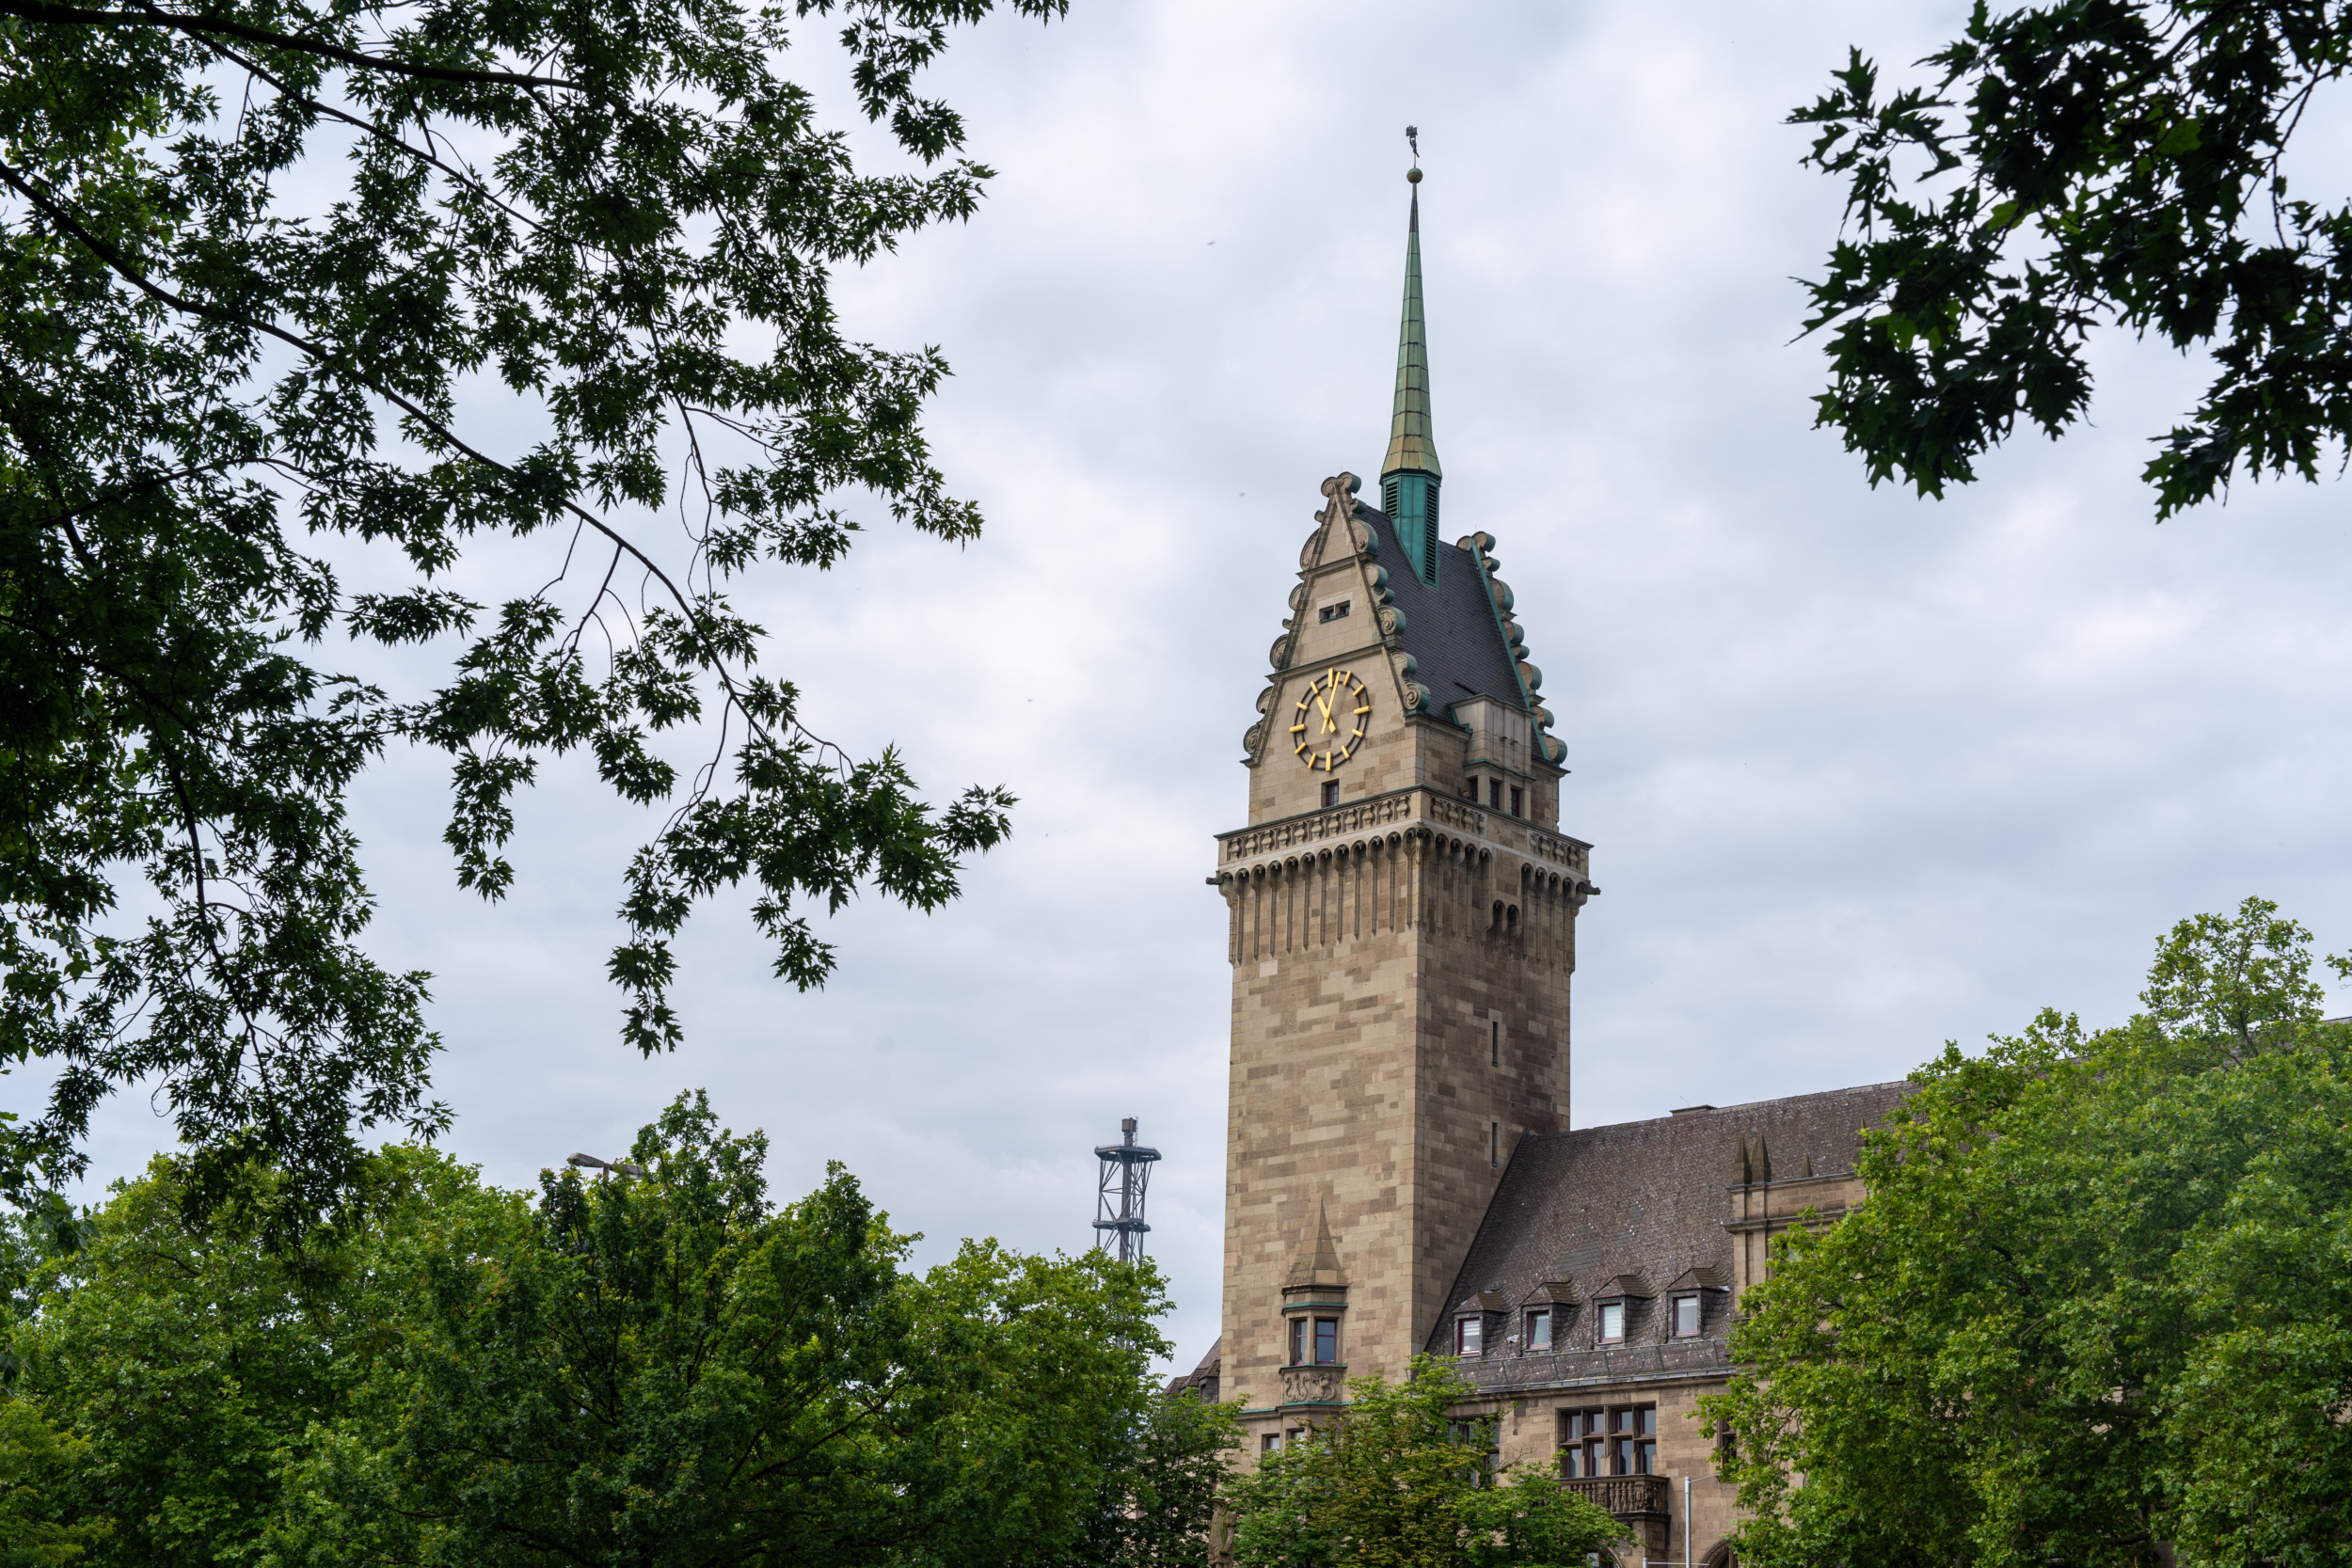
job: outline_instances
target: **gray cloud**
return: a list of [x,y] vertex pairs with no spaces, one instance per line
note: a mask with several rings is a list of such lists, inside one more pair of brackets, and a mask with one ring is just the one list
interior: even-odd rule
[[[2017,1027],[2047,1002],[2104,1022],[2127,1011],[2156,932],[2258,891],[2352,947],[2344,816],[2343,488],[2265,485],[2157,529],[2135,473],[2198,368],[2130,341],[2102,342],[2098,428],[1999,453],[1977,488],[1939,505],[1865,486],[1858,466],[1808,423],[1821,362],[1795,335],[1798,290],[1836,230],[1836,191],[1794,166],[1804,136],[1777,123],[1857,41],[1898,65],[1958,28],[1959,7],[1078,4],[1066,26],[991,25],[961,42],[940,80],[1002,178],[976,223],[922,237],[844,290],[854,329],[885,343],[941,342],[959,371],[932,422],[946,467],[989,513],[988,537],[964,551],[878,530],[838,571],[763,581],[755,599],[820,733],[865,751],[896,739],[931,787],[1004,781],[1024,796],[1015,840],[975,868],[961,902],[930,919],[866,903],[834,923],[844,969],[820,996],[782,988],[731,911],[704,919],[689,945],[686,1050],[648,1064],[624,1052],[603,969],[622,860],[645,823],[559,769],[526,817],[517,894],[487,910],[450,887],[435,768],[397,760],[362,800],[390,958],[434,970],[458,1152],[512,1183],[575,1148],[608,1153],[677,1087],[706,1085],[730,1122],[768,1128],[786,1193],[844,1159],[933,1256],[964,1233],[1037,1248],[1086,1242],[1093,1146],[1132,1113],[1168,1155],[1154,1192],[1154,1249],[1174,1275],[1186,1357],[1216,1333],[1227,992],[1209,836],[1243,814],[1238,746],[1323,476],[1375,467],[1384,442],[1403,245],[1403,124],[1421,125],[1433,381],[1450,530],[1492,531],[1571,752],[1564,826],[1597,845],[1578,974],[1574,1115],[1583,1124],[1900,1076],[1942,1043]],[[132,1164],[159,1133],[136,1103],[105,1124],[107,1169]],[[2326,190],[2352,186],[2352,151],[2332,139],[2311,161]]]

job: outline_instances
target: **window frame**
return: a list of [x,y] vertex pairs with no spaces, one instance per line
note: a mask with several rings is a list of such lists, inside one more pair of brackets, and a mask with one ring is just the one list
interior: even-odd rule
[[1321,809],[1330,809],[1340,803],[1340,783],[1335,779],[1324,783],[1321,787]]
[[1557,1411],[1555,1436],[1557,1469],[1563,1480],[1595,1479],[1604,1473],[1600,1466],[1606,1451],[1605,1409],[1601,1407],[1578,1407]]
[[1523,808],[1524,791],[1523,786],[1514,785],[1508,789],[1509,815],[1517,819],[1524,816]]
[[[1628,1303],[1622,1299],[1597,1303],[1594,1323],[1595,1343],[1600,1345],[1626,1343],[1628,1323]],[[1610,1333],[1613,1318],[1615,1330],[1614,1334]]]
[[1475,1417],[1452,1422],[1451,1438],[1458,1446],[1476,1449],[1480,1456],[1472,1481],[1473,1489],[1493,1485],[1499,1456],[1499,1420],[1492,1417]]
[[1607,1411],[1606,1448],[1609,1468],[1607,1473],[1613,1476],[1658,1475],[1657,1463],[1658,1435],[1657,1408],[1654,1404],[1608,1407]]
[[1466,1313],[1457,1315],[1454,1321],[1454,1352],[1456,1357],[1483,1356],[1484,1313]]
[[[1676,1339],[1701,1338],[1704,1325],[1704,1297],[1699,1291],[1674,1294],[1669,1300],[1668,1338]],[[1686,1332],[1683,1326],[1683,1310],[1689,1307],[1690,1326]]]
[[[1555,1347],[1555,1333],[1557,1325],[1557,1307],[1548,1304],[1526,1308],[1523,1313],[1522,1348],[1524,1352],[1551,1352]],[[1542,1327],[1542,1344],[1536,1342],[1538,1323]]]
[[[1339,1337],[1340,1320],[1336,1317],[1318,1316],[1309,1320],[1312,1326],[1310,1336],[1314,1366],[1325,1367],[1341,1365]],[[1326,1355],[1327,1342],[1329,1354]]]

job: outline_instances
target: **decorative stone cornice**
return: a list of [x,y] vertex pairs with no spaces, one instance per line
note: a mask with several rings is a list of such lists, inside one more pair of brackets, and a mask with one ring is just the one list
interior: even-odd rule
[[1588,873],[1591,845],[1422,785],[1414,785],[1216,835],[1223,865],[1280,856],[1289,851],[1414,823],[1472,836],[1484,846],[1509,850],[1581,879]]

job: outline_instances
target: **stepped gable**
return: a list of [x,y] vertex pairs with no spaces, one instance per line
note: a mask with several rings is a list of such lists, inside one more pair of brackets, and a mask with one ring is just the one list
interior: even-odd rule
[[1438,545],[1438,588],[1428,588],[1407,563],[1391,519],[1359,497],[1355,515],[1372,531],[1379,543],[1373,563],[1388,568],[1387,584],[1405,621],[1400,645],[1417,663],[1416,680],[1431,691],[1430,708],[1442,714],[1454,704],[1477,696],[1492,697],[1524,712],[1526,708],[1513,661],[1475,555],[1457,545]]
[[[1760,1137],[1781,1180],[1851,1174],[1863,1128],[1878,1124],[1912,1089],[1899,1081],[1528,1137],[1518,1142],[1438,1322],[1427,1326],[1426,1345],[1432,1354],[1449,1352],[1453,1308],[1474,1294],[1493,1291],[1517,1307],[1535,1299],[1548,1283],[1582,1302],[1612,1293],[1614,1281],[1631,1275],[1655,1291],[1696,1269],[1728,1279],[1733,1260],[1729,1191],[1748,1151]],[[1518,1359],[1544,1361],[1623,1354],[1593,1351]]]

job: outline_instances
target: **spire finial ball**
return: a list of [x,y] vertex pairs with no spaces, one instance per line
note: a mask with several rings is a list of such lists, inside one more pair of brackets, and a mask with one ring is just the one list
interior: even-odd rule
[[1422,181],[1422,171],[1416,166],[1407,170],[1406,177],[1409,183],[1418,184]]

